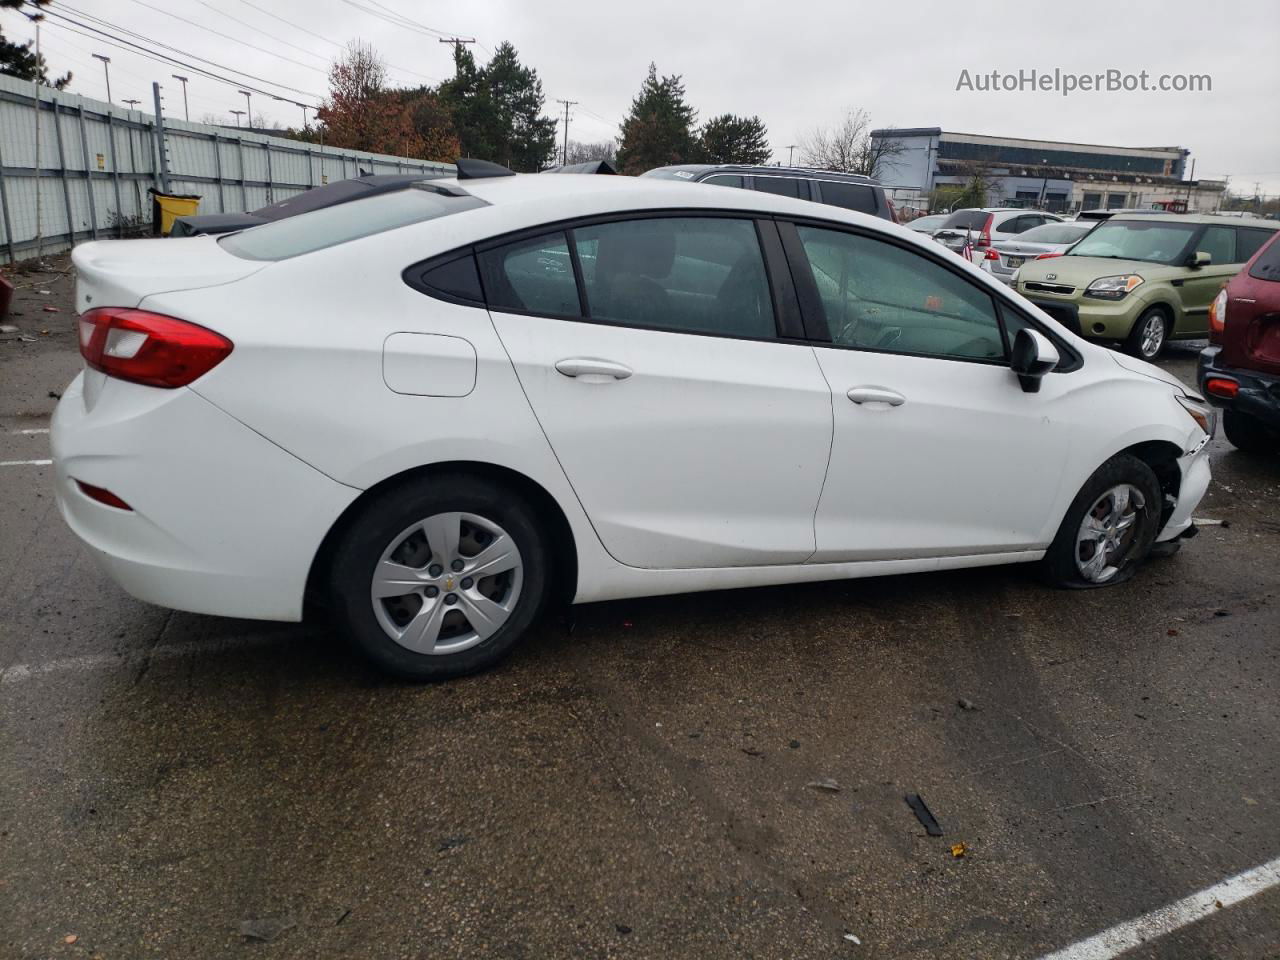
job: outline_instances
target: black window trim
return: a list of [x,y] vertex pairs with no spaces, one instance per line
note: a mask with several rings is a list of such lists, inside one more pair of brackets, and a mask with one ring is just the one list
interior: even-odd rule
[[[924,250],[889,234],[853,225],[813,218],[776,218],[796,283],[799,304],[804,324],[814,345],[844,350],[977,364],[994,367],[1009,368],[1012,348],[1005,323],[1005,311],[1015,313],[1028,325],[1049,338],[1059,352],[1061,361],[1053,373],[1071,373],[1083,365],[1082,356],[1030,314],[1004,299],[1000,292],[984,289],[955,264],[931,250]],[[797,229],[798,225],[852,234],[890,244],[917,255],[941,267],[990,298],[1005,352],[1004,358],[998,360],[879,349],[838,344],[832,340],[819,293]]]

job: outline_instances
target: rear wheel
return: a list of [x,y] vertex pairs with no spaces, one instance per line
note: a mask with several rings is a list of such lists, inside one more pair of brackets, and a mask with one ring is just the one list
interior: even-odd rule
[[1046,578],[1055,585],[1080,588],[1108,586],[1128,580],[1150,552],[1159,528],[1162,502],[1159,483],[1150,466],[1134,457],[1121,454],[1106,462],[1088,480],[1071,505],[1042,563]]
[[1169,321],[1162,309],[1153,307],[1144,312],[1135,323],[1125,342],[1125,350],[1132,355],[1147,361],[1154,361],[1160,354],[1166,345],[1169,329]]
[[547,593],[548,555],[546,541],[529,506],[504,488],[478,477],[452,475],[417,480],[394,488],[372,503],[348,525],[336,549],[329,582],[338,614],[356,646],[383,671],[410,680],[446,679],[484,669],[501,659],[533,623]]
[[1280,453],[1280,432],[1269,428],[1265,423],[1251,416],[1232,410],[1225,410],[1223,420],[1224,432],[1229,442],[1243,452],[1259,454]]

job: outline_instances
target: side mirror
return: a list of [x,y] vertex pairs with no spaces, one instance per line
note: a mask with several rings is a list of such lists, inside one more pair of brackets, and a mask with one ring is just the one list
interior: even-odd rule
[[1212,255],[1205,251],[1197,251],[1191,255],[1188,261],[1188,266],[1192,268],[1199,268],[1208,266],[1212,264]]
[[1055,369],[1060,361],[1060,355],[1052,342],[1042,334],[1034,330],[1023,328],[1018,331],[1015,337],[1011,361],[1011,369],[1017,374],[1023,391],[1030,393],[1039,392],[1042,377]]

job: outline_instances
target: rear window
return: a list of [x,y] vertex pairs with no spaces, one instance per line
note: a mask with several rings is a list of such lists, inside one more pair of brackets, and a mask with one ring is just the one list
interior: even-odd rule
[[308,212],[229,235],[218,241],[227,252],[244,259],[274,261],[291,258],[389,230],[487,205],[483,200],[467,194],[454,195],[429,188],[411,188],[350,201],[334,206]]
[[870,214],[876,214],[878,207],[874,189],[866,185],[844,182],[823,180],[818,183],[822,203]]
[[1249,275],[1256,279],[1280,282],[1280,241],[1274,238],[1280,236],[1280,234],[1273,234],[1273,238],[1269,244],[1262,252],[1249,270]]
[[1024,241],[1057,244],[1073,243],[1089,232],[1093,228],[1093,224],[1061,223],[1051,223],[1033,228],[1022,233],[1019,239]]
[[964,229],[981,230],[985,225],[990,214],[981,210],[963,210],[953,213],[942,225],[942,229]]
[[766,176],[754,176],[753,180],[756,191],[763,192],[789,197],[809,200],[808,182],[797,178]]

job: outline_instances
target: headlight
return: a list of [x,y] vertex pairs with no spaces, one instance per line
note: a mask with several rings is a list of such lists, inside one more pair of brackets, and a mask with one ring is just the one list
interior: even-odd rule
[[1175,397],[1179,404],[1207,435],[1213,436],[1215,416],[1211,408],[1204,404],[1183,395]]
[[1085,292],[1085,296],[1101,299],[1112,300],[1119,300],[1145,281],[1138,275],[1120,275],[1096,279],[1088,286]]

